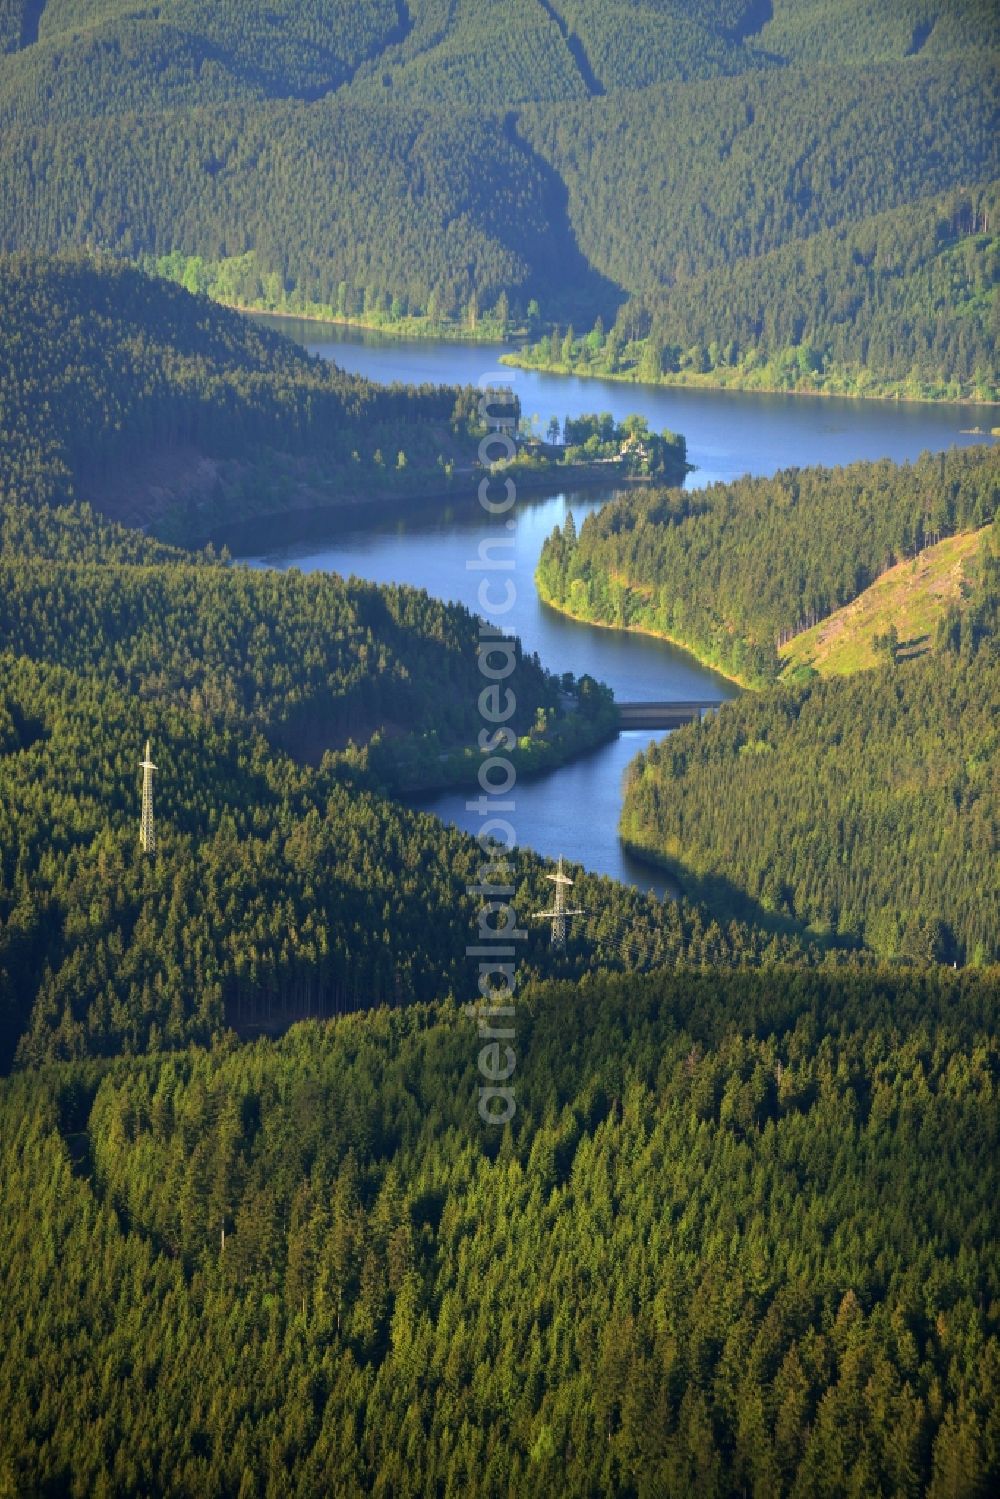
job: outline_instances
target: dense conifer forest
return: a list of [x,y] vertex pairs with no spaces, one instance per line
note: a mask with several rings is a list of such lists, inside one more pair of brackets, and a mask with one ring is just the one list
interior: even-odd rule
[[310,356],[276,334],[170,284],[107,260],[96,264],[83,256],[54,258],[16,255],[0,259],[0,439],[3,443],[0,496],[35,505],[75,498],[92,501],[175,539],[208,534],[234,518],[280,512],[296,504],[333,505],[361,492],[404,495],[429,484],[442,491],[456,458],[470,466],[475,456],[478,393],[442,387],[380,387]]
[[[413,589],[346,582],[336,577],[210,566],[211,556],[167,555],[126,532],[110,533],[83,510],[55,509],[50,515],[60,543],[74,537],[73,560],[27,546],[25,510],[0,506],[0,637],[6,650],[94,674],[141,700],[170,702],[226,727],[262,733],[274,744],[314,763],[333,750],[344,767],[402,788],[446,782],[461,772],[474,784],[476,760],[471,750],[479,720],[478,624],[464,608],[444,605]],[[556,680],[518,650],[509,682],[517,704],[509,726],[519,742],[515,755],[527,769],[598,741],[615,723],[610,694],[592,681]],[[133,554],[125,562],[116,555],[130,539]]]
[[[933,636],[903,641],[893,623],[873,641],[878,668],[843,680],[820,682],[808,664],[791,670],[791,683],[746,697],[651,748],[631,766],[620,829],[628,844],[664,864],[716,911],[768,920],[888,957],[925,961],[995,963],[1000,957],[1000,914],[993,868],[997,839],[997,555],[988,533],[957,599],[939,610]],[[541,595],[579,618],[663,633],[759,688],[774,683],[785,665],[777,647],[863,592],[877,574],[911,556],[925,543],[990,523],[1000,491],[1000,455],[990,447],[923,456],[916,464],[862,463],[843,469],[790,471],[693,492],[651,491],[621,497],[587,519],[578,537],[573,521],[553,534],[543,550],[537,577]]]
[[[61,564],[45,576],[8,555],[10,528],[4,528],[4,573],[12,604],[0,637],[0,969],[2,1057],[30,1061],[208,1042],[226,1029],[280,1026],[297,1017],[461,992],[478,905],[471,891],[484,855],[475,842],[388,800],[372,788],[371,762],[363,753],[329,757],[312,769],[267,742],[258,691],[262,684],[293,696],[296,673],[319,696],[312,718],[335,717],[345,702],[409,704],[406,676],[435,700],[437,726],[446,729],[439,702],[476,672],[469,616],[406,590],[348,589],[329,579],[320,613],[303,606],[295,579],[266,573],[255,596],[246,574],[168,559],[153,567],[86,564]],[[725,964],[819,958],[816,945],[739,922],[720,925],[699,908],[673,904],[591,875],[577,885],[589,911],[563,961],[569,973],[597,964],[646,968],[677,959]],[[156,754],[159,845],[155,862],[145,859],[137,844],[138,758],[148,736]],[[198,636],[235,647],[233,609],[249,611],[239,625],[252,652],[243,675],[211,677],[189,651]],[[517,860],[515,883],[523,910],[544,905],[544,864],[526,853]],[[128,646],[141,575],[149,592],[141,617],[147,662],[162,663],[162,676],[140,677]],[[441,739],[414,713],[414,752],[434,775]],[[530,969],[552,967],[545,931],[534,926],[524,957]],[[375,758],[376,784],[407,779],[413,760]],[[72,538],[75,520],[65,509],[33,532]],[[550,686],[536,664],[523,663],[518,681],[546,693]],[[141,541],[111,527],[110,544],[141,551]],[[82,552],[96,543],[85,516],[75,524]],[[186,637],[163,649],[184,610],[189,612]],[[534,723],[524,737],[526,762],[545,731]],[[167,612],[174,574],[180,579],[176,614]]]
[[781,672],[780,644],[860,594],[881,572],[935,540],[989,523],[995,515],[1000,487],[1000,452],[992,445],[925,455],[915,463],[861,462],[839,469],[784,470],[768,478],[746,478],[693,491],[651,489],[625,494],[587,518],[578,535],[574,523],[555,531],[542,550],[536,579],[543,598],[579,618],[658,632],[675,639],[724,672],[755,685],[774,680]]
[[734,384],[996,399],[997,16],[989,0],[731,0],[556,0],[428,0],[221,5],[179,0],[151,8],[129,0],[6,0],[0,15],[0,248],[45,251],[91,247],[124,257],[196,260],[207,284],[232,301],[275,309],[475,328],[485,312],[495,333],[557,322],[614,327],[624,369]]
[[1000,241],[987,227],[999,223],[996,183],[972,193],[951,193],[820,232],[767,253],[677,280],[669,289],[651,290],[633,299],[609,329],[600,318],[590,330],[567,342],[545,335],[504,359],[523,366],[653,383],[731,385],[735,387],[855,395],[1000,399],[995,351],[1000,327],[994,291],[1000,266]]
[[[322,455],[362,434],[466,425],[475,415],[476,392],[378,387],[342,375],[236,315],[125,268],[16,257],[6,264],[3,379],[4,489],[0,506],[0,1058],[20,1062],[208,1043],[227,1029],[279,1028],[297,1017],[459,993],[481,852],[475,843],[388,800],[386,793],[458,780],[476,785],[480,628],[471,614],[413,589],[233,567],[211,549],[190,552],[138,532],[70,496],[89,489],[104,498],[116,474],[153,445],[190,441],[241,460],[265,438]],[[820,958],[817,946],[738,922],[722,927],[705,913],[584,876],[588,913],[562,966],[651,967],[674,958],[735,963]],[[515,646],[511,679],[517,706],[507,730],[513,763],[526,771],[548,765],[606,737],[614,725],[610,693],[591,679],[555,678]],[[136,842],[137,758],[147,737],[156,745],[160,834],[156,862],[143,859]],[[544,906],[544,864],[528,856],[519,863],[518,892],[533,910]],[[528,969],[553,968],[542,930],[533,928]]]
[[680,731],[633,763],[622,815],[623,837],[678,872],[683,884],[722,911],[761,908],[849,944],[863,942],[882,957],[928,961],[992,963],[1000,962],[1000,899],[995,864],[1000,800],[996,714],[1000,685],[996,646],[969,646],[823,683],[747,696],[706,724]]
[[51,1065],[0,1084],[5,1229],[0,1238],[0,1475],[11,1492],[285,1494],[849,1495],[985,1496],[1000,1477],[1000,1289],[994,1228],[998,1135],[995,983],[988,975],[899,969],[849,977],[793,971],[609,976],[525,988],[519,1002],[519,1109],[508,1129],[485,1137],[475,1107],[476,1026],[455,1006],[420,1006],[298,1026],[281,1041],[97,1063]]
[[[256,737],[220,730],[193,713],[123,697],[99,679],[5,655],[0,660],[0,973],[2,1057],[33,1065],[47,1059],[205,1044],[232,1026],[244,1032],[287,1025],[292,1019],[463,992],[471,968],[465,953],[481,902],[469,893],[484,858],[475,842],[334,773],[300,766]],[[589,913],[564,961],[567,973],[597,964],[646,967],[679,959],[730,964],[810,956],[809,945],[737,923],[719,924],[699,908],[665,902],[590,875],[577,885]],[[145,737],[151,737],[157,765],[158,852],[154,864],[138,849],[138,762]],[[513,870],[520,909],[539,910],[545,900],[545,864],[525,853]],[[546,932],[534,924],[522,958],[528,970],[551,966]]]
[[[954,973],[935,960],[998,929],[986,889],[970,901],[966,869],[987,867],[991,721],[975,705],[995,701],[995,591],[984,576],[976,604],[943,623],[934,679],[875,673],[851,711],[896,753],[901,736],[931,747],[947,721],[952,772],[931,756],[932,779],[905,826],[885,808],[909,871],[950,892],[894,937],[883,920],[863,934],[896,962],[831,967],[792,929],[808,908],[770,908],[766,881],[754,921],[727,921],[580,874],[574,891],[587,911],[560,960],[537,929],[526,943],[517,1009],[518,1111],[506,1131],[485,1132],[475,1108],[477,1032],[464,1010],[479,849],[469,840],[363,789],[337,766],[299,766],[250,730],[248,701],[233,720],[137,688],[113,639],[67,644],[23,612],[33,649],[72,661],[75,670],[8,654],[0,659],[0,973],[3,1056],[15,1073],[0,1086],[4,1195],[0,1474],[13,1491],[220,1493],[502,1492],[511,1486],[580,1493],[985,1493],[999,1471],[993,1161],[996,1153],[996,970]],[[223,577],[248,582],[208,554],[185,554],[77,508],[7,505],[0,533],[14,604],[36,565],[204,579],[209,623]],[[769,737],[781,755],[782,699],[746,700],[667,742],[707,775],[715,743]],[[157,752],[160,849],[153,864],[136,848],[137,750],[148,733]],[[546,866],[524,854],[516,868],[517,908],[538,909]],[[951,850],[960,823],[968,859],[939,863],[918,840],[926,813],[942,818],[938,849]],[[878,831],[871,828],[870,889],[886,899]],[[754,745],[726,775],[726,798],[737,797],[743,761],[768,763]],[[54,573],[34,612],[66,608]],[[747,820],[759,828],[767,796],[753,783]],[[827,733],[854,743],[832,699]],[[281,1042],[249,1039],[307,1015]],[[782,796],[798,794],[782,760]],[[810,890],[830,876],[816,858]]]
[[[575,910],[564,949],[550,943],[551,862],[461,833],[400,800],[412,788],[476,782],[480,622],[415,588],[238,566],[205,540],[239,518],[455,494],[482,434],[476,391],[378,386],[335,369],[213,300],[483,336],[528,332],[527,363],[626,377],[957,398],[997,398],[997,14],[986,0],[115,0],[0,1],[0,1496],[621,1496],[625,1499],[981,1499],[1000,1490],[998,731],[1000,554],[993,537],[1000,455],[987,447],[832,469],[793,469],[690,492],[661,486],[685,461],[684,438],[597,414],[566,422],[566,453],[650,469],[660,477],[549,537],[536,579],[542,599],[585,620],[664,633],[754,689],[640,755],[628,772],[621,829],[633,847],[676,872],[676,901],[569,866]],[[918,640],[880,619],[870,669],[826,680],[781,649],[927,547],[981,533]],[[517,645],[509,754],[520,771],[552,765],[614,732],[612,694],[589,677],[556,676]],[[484,988],[478,955],[496,909],[514,913],[515,978]],[[155,766],[156,854],[139,845],[140,761],[147,740]],[[483,1078],[513,1079],[511,1116],[491,1126],[480,1111]]]

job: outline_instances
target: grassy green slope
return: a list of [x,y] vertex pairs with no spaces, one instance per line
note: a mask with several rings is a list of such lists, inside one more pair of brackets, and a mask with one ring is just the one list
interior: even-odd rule
[[903,658],[929,650],[938,626],[951,605],[968,601],[969,575],[993,530],[991,525],[977,531],[960,533],[923,550],[911,560],[898,563],[850,603],[787,643],[779,652],[787,674],[808,666],[823,676],[847,675],[879,665],[880,659],[872,641],[895,626]]

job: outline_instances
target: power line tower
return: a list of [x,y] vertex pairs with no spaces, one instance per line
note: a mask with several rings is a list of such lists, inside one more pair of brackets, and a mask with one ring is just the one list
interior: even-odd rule
[[566,905],[566,888],[574,882],[563,873],[563,860],[560,856],[556,873],[545,876],[555,884],[554,908],[551,910],[534,913],[535,919],[551,919],[551,947],[557,951],[565,948],[566,941],[567,919],[585,913],[582,908],[569,909]]
[[141,764],[143,772],[141,820],[140,831],[140,845],[146,854],[152,856],[156,850],[156,840],[153,809],[152,777],[156,767],[151,760],[149,739],[145,747],[145,756]]

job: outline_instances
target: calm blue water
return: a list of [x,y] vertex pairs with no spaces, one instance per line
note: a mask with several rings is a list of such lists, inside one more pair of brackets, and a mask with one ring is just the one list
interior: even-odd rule
[[[996,421],[991,410],[680,390],[537,374],[497,367],[495,352],[483,346],[396,340],[344,330],[334,337],[312,325],[282,320],[281,327],[342,367],[380,381],[474,383],[497,368],[518,389],[525,414],[548,419],[607,409],[618,418],[639,410],[657,431],[666,427],[685,433],[693,472],[688,487],[794,465],[847,463],[862,458],[914,459],[921,451],[977,441],[959,430]],[[515,603],[508,627],[552,670],[588,673],[610,684],[620,699],[726,699],[735,689],[684,653],[651,638],[576,624],[540,604],[532,576],[543,540],[571,509],[578,524],[610,494],[590,491],[519,501],[513,516]],[[246,558],[252,565],[335,571],[381,582],[405,582],[474,609],[481,574],[471,569],[481,538],[497,533],[475,501],[421,509],[372,524],[333,528],[320,539],[290,543]],[[513,822],[521,843],[552,857],[562,854],[588,868],[663,893],[668,888],[660,875],[624,854],[617,836],[623,771],[650,734],[629,733],[574,764],[517,786]],[[423,799],[421,807],[474,832],[480,820],[465,810],[466,793],[448,793]]]
[[668,428],[686,435],[690,461],[698,466],[687,487],[731,479],[746,473],[769,474],[782,467],[840,463],[886,457],[902,462],[923,452],[984,440],[961,432],[977,425],[987,430],[997,423],[996,408],[869,401],[679,389],[522,371],[497,364],[501,347],[401,339],[280,319],[267,320],[343,368],[381,382],[475,384],[484,373],[495,371],[517,388],[525,415],[537,415],[544,427],[552,417],[608,410],[618,419],[638,410],[656,431]]

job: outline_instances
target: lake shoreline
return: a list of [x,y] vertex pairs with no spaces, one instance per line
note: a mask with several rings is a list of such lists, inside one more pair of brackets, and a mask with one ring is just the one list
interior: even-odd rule
[[[988,424],[989,416],[960,407],[864,401],[822,403],[754,393],[742,400],[728,392],[554,379],[526,369],[517,382],[525,412],[577,416],[607,408],[618,422],[633,410],[645,416],[652,430],[684,431],[691,465],[686,488],[733,481],[743,474],[768,476],[786,467],[873,461],[911,462],[927,447],[936,452],[985,440],[958,434],[959,429]],[[577,618],[558,606],[543,604],[533,581],[543,543],[572,509],[577,525],[628,484],[599,470],[575,493],[570,472],[519,478],[520,502],[511,510],[516,608],[507,616],[510,630],[552,670],[588,674],[611,685],[618,701],[734,699],[743,685],[699,656],[695,649],[660,634]],[[477,503],[470,474],[455,473],[449,489],[443,480],[429,500],[325,507],[302,544],[288,536],[290,526],[307,524],[283,517],[271,529],[272,545],[254,545],[252,533],[243,531],[243,553],[251,565],[353,573],[375,582],[404,582],[475,609],[479,576],[467,568],[482,539],[498,529]],[[622,783],[636,755],[663,734],[630,730],[537,776],[522,767],[515,824],[518,846],[565,858],[641,889],[661,889],[675,877],[647,850],[621,843]],[[482,352],[467,345],[371,337],[347,330],[312,333],[312,324],[287,324],[290,335],[367,380],[473,385],[484,367]],[[475,835],[478,820],[467,811],[465,791],[445,789],[415,793],[409,802]]]
[[[541,365],[528,362],[509,352],[499,355],[499,364],[537,374],[601,380],[667,390],[719,391],[739,395],[773,395],[909,405],[980,407],[1000,411],[1000,400],[993,401],[967,395],[913,396],[891,389],[868,391],[850,391],[754,384],[714,379],[709,376],[662,377],[655,381],[641,379],[635,372],[621,373],[560,365]],[[383,335],[387,338],[419,343],[446,342],[452,344],[493,348],[528,338],[526,333],[475,334],[469,330],[440,325],[383,324],[361,318],[338,317],[327,314],[285,311],[222,301],[217,304],[250,317],[304,322],[337,330],[348,329]],[[985,430],[983,437],[996,437],[995,431]]]
[[473,346],[492,347],[501,346],[523,337],[527,334],[477,334],[469,330],[445,325],[429,325],[423,327],[416,323],[383,324],[361,318],[339,317],[331,314],[284,311],[213,299],[218,305],[250,317],[305,322],[338,330],[349,329],[384,335],[388,338],[422,342],[440,341]]
[[634,625],[619,625],[583,616],[554,601],[541,590],[536,581],[539,600],[547,607],[566,618],[578,623],[604,629],[661,640],[689,656],[701,667],[716,674],[746,692],[754,692],[759,690],[747,680],[720,667],[702,655],[688,643],[665,632]]
[[[560,365],[542,365],[522,360],[515,354],[500,355],[500,364],[540,375],[608,381],[656,390],[714,391],[735,395],[767,395],[934,407],[957,406],[995,410],[1000,410],[1000,401],[992,401],[970,396],[911,396],[890,390],[862,391],[849,391],[753,384],[712,379],[710,375],[691,377],[663,377],[654,381],[641,379],[635,372],[615,372]],[[986,438],[996,437],[993,431],[984,431],[981,435]]]
[[[329,503],[293,505],[278,510],[261,512],[239,519],[226,519],[191,545],[227,546],[237,561],[241,555],[254,555],[259,551],[262,538],[279,525],[283,528],[276,541],[309,539],[313,526],[340,521],[372,520],[374,507],[370,496],[355,493],[332,499]],[[518,493],[543,498],[555,497],[569,489],[624,489],[648,486],[652,481],[648,476],[626,475],[603,467],[572,465],[554,473],[515,468],[503,470],[515,483]],[[444,508],[453,503],[470,504],[478,501],[479,487],[487,472],[478,470],[474,482],[465,482],[456,475],[451,487],[445,490],[438,486],[379,494],[375,519],[402,518],[412,509],[424,513],[436,505]],[[304,536],[290,535],[288,529],[304,528]]]

